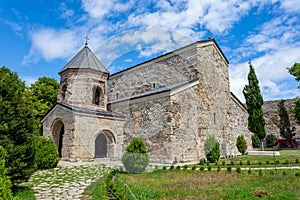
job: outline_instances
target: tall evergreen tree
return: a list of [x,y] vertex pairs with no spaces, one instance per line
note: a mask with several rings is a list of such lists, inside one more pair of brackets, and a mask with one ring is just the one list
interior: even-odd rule
[[249,114],[248,119],[248,129],[257,136],[260,140],[264,139],[266,135],[265,126],[265,121],[262,107],[263,103],[263,99],[260,90],[259,86],[259,82],[256,76],[254,68],[253,69],[252,65],[250,61],[249,64],[250,71],[248,75],[248,83],[249,84],[244,87],[243,92],[246,102],[248,114]]
[[[299,82],[300,80],[300,63],[295,63],[292,67],[288,68],[289,73],[294,76],[296,81]],[[300,99],[298,98],[296,98],[295,101],[295,106],[296,107],[292,108],[292,111],[293,115],[299,125],[300,123]],[[297,87],[300,89],[300,86]]]
[[277,125],[280,130],[280,136],[283,138],[292,139],[295,135],[295,127],[291,127],[289,116],[285,106],[285,100],[280,100],[278,104],[278,113],[280,120],[278,124]]
[[19,79],[17,74],[12,72],[7,67],[2,67],[0,70],[0,144],[6,151],[8,156],[6,160],[7,174],[11,179],[13,184],[23,181],[28,179],[35,170],[34,158],[35,156],[35,149],[34,145],[36,140],[36,136],[34,126],[34,115],[30,106],[27,102],[25,93],[26,89],[25,84]]

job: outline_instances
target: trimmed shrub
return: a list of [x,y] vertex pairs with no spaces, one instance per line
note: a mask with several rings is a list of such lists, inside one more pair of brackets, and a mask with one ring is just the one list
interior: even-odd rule
[[233,166],[234,165],[234,161],[232,159],[231,161],[231,165]]
[[209,166],[207,167],[208,171],[211,171],[212,168],[213,167]]
[[255,135],[254,135],[251,137],[252,141],[252,146],[255,148],[259,148],[261,146],[261,142],[259,138]]
[[224,166],[226,165],[226,161],[224,159],[222,162],[223,167]]
[[199,165],[204,165],[204,160],[202,158],[199,163]]
[[5,174],[7,174],[7,170],[5,167],[5,160],[7,155],[5,150],[1,145],[0,147],[0,184],[0,199],[6,200],[10,200],[14,198],[13,197],[12,193],[10,189],[12,186],[12,185],[10,178]]
[[236,170],[237,173],[241,173],[241,168],[239,167],[237,167]]
[[217,162],[219,160],[220,156],[220,145],[217,141],[214,146],[209,153],[208,155],[207,153],[207,158],[209,162]]
[[219,165],[217,168],[217,172],[220,172],[221,171],[221,167]]
[[298,172],[296,172],[295,175],[296,177],[300,177],[300,171]]
[[263,174],[263,173],[262,169],[259,169],[259,176],[262,176]]
[[251,164],[250,160],[247,160],[247,165],[251,165]]
[[200,171],[204,171],[205,167],[204,169],[204,166],[201,166],[200,169]]
[[169,169],[170,170],[174,170],[174,165],[171,165]]
[[270,148],[275,146],[277,142],[277,139],[275,135],[271,133],[272,134],[268,134],[266,137],[266,146]]
[[244,155],[246,152],[247,148],[247,144],[246,140],[245,140],[243,135],[241,135],[237,137],[237,141],[236,144],[238,151]]
[[262,162],[260,160],[258,164],[261,165],[262,165]]
[[166,166],[162,166],[164,167],[161,169],[166,170],[167,169]]
[[269,159],[268,161],[267,159],[266,164],[269,165],[270,163]]
[[248,174],[251,174],[252,172],[251,168],[248,169]]
[[186,165],[184,165],[183,168],[185,170],[189,167]]
[[148,165],[149,163],[149,157],[148,150],[142,139],[138,138],[133,138],[132,142],[127,146],[126,151],[122,157],[122,162],[128,172],[135,173],[139,173],[143,172]]
[[192,169],[193,171],[197,169],[196,165],[192,166]]
[[296,165],[297,164],[299,163],[299,159],[297,158],[295,161]]
[[179,165],[175,168],[178,170],[182,169],[181,168]]
[[231,173],[232,169],[230,165],[229,167],[228,165],[227,170],[230,174]]
[[244,165],[243,164],[242,160],[241,162],[240,160],[240,166]]
[[44,137],[39,137],[36,147],[35,164],[37,165],[38,169],[48,169],[56,167],[59,161],[59,156],[58,151],[56,146],[51,138],[47,139]]

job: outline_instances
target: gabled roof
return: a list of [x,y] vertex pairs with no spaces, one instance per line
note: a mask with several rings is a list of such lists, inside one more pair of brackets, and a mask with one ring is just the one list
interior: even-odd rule
[[95,55],[89,48],[87,45],[86,45],[61,69],[59,73],[60,73],[68,69],[91,69],[106,73],[109,73],[102,63],[100,61]]
[[194,78],[196,79],[189,80],[179,83],[178,83],[174,85],[168,86],[161,88],[153,90],[148,91],[140,94],[138,94],[131,96],[120,99],[117,99],[110,102],[107,104],[112,104],[124,101],[128,101],[131,100],[148,96],[153,95],[154,95],[166,92],[174,91],[177,89],[185,87],[183,86],[187,86],[191,87],[188,85],[198,84],[199,80],[199,78]]
[[77,106],[74,106],[60,102],[56,102],[52,108],[44,115],[41,121],[43,123],[44,120],[48,117],[49,113],[55,109],[55,107],[60,106],[61,106],[68,109],[76,112],[88,114],[92,114],[97,116],[101,116],[110,117],[118,118],[122,119],[126,117],[125,116],[121,114],[108,110],[107,111],[95,110],[90,109],[86,108],[82,108]]

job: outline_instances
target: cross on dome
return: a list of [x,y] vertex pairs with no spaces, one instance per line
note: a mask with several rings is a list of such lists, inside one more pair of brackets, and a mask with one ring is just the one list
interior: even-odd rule
[[88,40],[89,40],[88,36],[86,36],[84,37],[86,41],[85,42],[85,46],[89,45],[88,44]]

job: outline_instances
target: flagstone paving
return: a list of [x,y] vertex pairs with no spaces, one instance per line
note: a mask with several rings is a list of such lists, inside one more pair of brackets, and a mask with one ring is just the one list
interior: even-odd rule
[[32,176],[27,184],[29,186],[34,190],[35,194],[36,200],[62,200],[60,199],[69,200],[80,200],[85,188],[98,179],[101,178],[104,173],[108,169],[102,164],[89,164],[91,165],[70,166],[66,166],[58,167],[53,169],[38,171],[34,174]]

